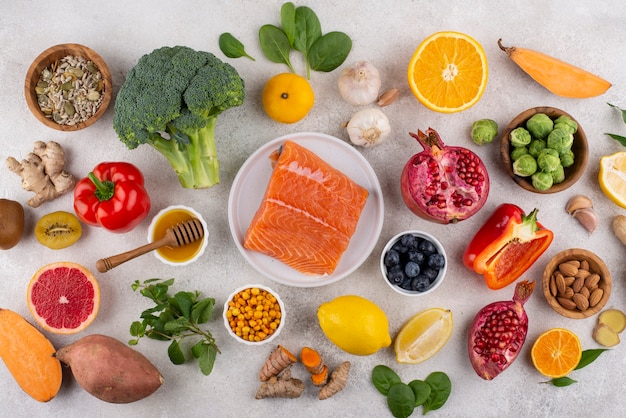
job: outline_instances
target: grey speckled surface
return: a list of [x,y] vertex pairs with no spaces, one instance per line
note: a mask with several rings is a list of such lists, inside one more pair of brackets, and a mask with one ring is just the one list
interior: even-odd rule
[[[62,0],[52,3],[13,0],[6,3],[0,21],[0,82],[1,158],[26,156],[35,140],[57,140],[67,149],[69,171],[81,177],[102,160],[126,160],[143,169],[153,204],[152,214],[169,204],[187,204],[202,212],[208,223],[212,239],[202,260],[183,269],[165,266],[149,255],[97,276],[101,284],[102,306],[95,323],[82,334],[103,333],[124,341],[129,338],[128,326],[148,304],[130,289],[131,281],[153,277],[175,277],[178,289],[197,289],[216,298],[218,307],[235,287],[256,281],[272,286],[284,299],[288,313],[286,327],[277,341],[294,351],[307,344],[318,348],[331,366],[349,359],[353,365],[347,388],[335,397],[320,403],[311,384],[301,399],[254,401],[258,371],[272,347],[246,347],[229,338],[218,317],[210,325],[222,352],[210,377],[201,376],[195,365],[170,365],[163,342],[143,341],[136,348],[150,358],[165,376],[166,382],[152,397],[129,405],[108,405],[83,392],[67,372],[58,397],[45,405],[28,398],[16,385],[4,366],[0,366],[2,416],[45,417],[113,416],[324,417],[390,416],[384,399],[370,383],[370,372],[377,363],[392,366],[406,382],[440,369],[450,375],[454,389],[445,407],[428,415],[452,417],[556,417],[623,416],[626,402],[620,391],[626,383],[624,345],[617,346],[588,367],[571,375],[580,382],[565,389],[545,385],[529,359],[530,344],[541,332],[552,327],[566,327],[579,334],[584,348],[597,348],[590,335],[595,319],[569,320],[552,311],[538,291],[526,305],[530,319],[529,340],[516,363],[495,381],[483,381],[474,374],[466,355],[466,333],[473,316],[485,303],[510,298],[513,287],[490,292],[479,277],[465,270],[460,260],[466,242],[500,202],[514,202],[529,211],[538,206],[540,221],[557,232],[551,248],[523,277],[538,280],[549,258],[563,249],[582,246],[599,254],[611,269],[615,283],[609,305],[625,309],[623,246],[611,233],[611,218],[625,212],[601,193],[597,181],[599,157],[623,149],[603,133],[626,131],[618,113],[607,106],[606,101],[626,106],[624,59],[626,6],[618,2],[552,1],[391,1],[296,2],[314,7],[325,31],[345,30],[355,42],[347,63],[368,59],[380,69],[384,87],[400,87],[402,98],[385,110],[392,122],[393,138],[379,147],[360,151],[373,167],[384,190],[385,218],[382,233],[370,257],[349,277],[326,287],[306,289],[283,286],[261,276],[244,262],[231,237],[226,209],[231,182],[245,159],[266,141],[292,132],[320,132],[348,140],[341,126],[356,109],[341,101],[336,86],[338,72],[311,75],[317,103],[307,118],[293,125],[279,125],[266,117],[260,104],[260,92],[267,78],[286,69],[263,58],[256,36],[262,23],[278,24],[281,1],[118,1],[84,4]],[[183,190],[164,159],[150,148],[127,152],[112,129],[112,107],[96,125],[77,133],[61,133],[41,125],[29,112],[23,96],[23,79],[32,59],[49,46],[72,41],[94,48],[111,67],[116,91],[139,56],[161,46],[180,44],[211,51],[225,59],[217,47],[218,35],[227,30],[242,40],[257,61],[229,60],[246,80],[246,104],[221,115],[217,126],[218,148],[222,164],[220,185],[208,190]],[[467,134],[472,121],[489,116],[502,127],[522,110],[539,105],[555,106],[571,113],[582,125],[589,138],[590,154],[588,170],[574,187],[555,196],[526,193],[507,178],[499,160],[497,146],[474,147]],[[486,206],[473,218],[452,227],[417,220],[402,204],[398,181],[403,164],[418,148],[407,132],[430,127],[437,129],[448,144],[472,146],[488,166],[493,186]],[[316,307],[321,303],[342,294],[358,294],[377,302],[388,314],[392,336],[413,314],[435,305],[453,310],[455,329],[446,347],[428,362],[413,366],[396,364],[391,347],[369,357],[355,357],[342,352],[325,339],[316,322]],[[462,113],[446,115],[427,110],[412,97],[405,82],[406,64],[420,40],[440,29],[466,32],[483,44],[489,60],[490,76],[485,94],[477,105]],[[76,261],[94,269],[95,260],[144,243],[148,221],[123,236],[88,227],[78,245],[57,252],[41,247],[30,232],[39,216],[54,210],[71,210],[72,196],[66,195],[37,209],[26,208],[26,235],[16,248],[0,253],[0,305],[30,317],[24,299],[28,279],[43,264],[56,261]],[[420,229],[439,237],[449,256],[448,276],[432,295],[415,299],[399,297],[382,282],[377,261],[387,239],[404,229]],[[540,50],[585,68],[613,82],[613,86],[604,96],[583,100],[564,99],[550,94],[518,69],[496,46],[499,37],[507,44]],[[566,201],[577,192],[591,197],[600,218],[598,229],[590,236],[563,211]],[[21,190],[18,177],[0,168],[0,196],[26,202],[30,194]],[[47,335],[57,347],[81,337]],[[294,55],[294,65],[301,72],[303,63]],[[293,372],[306,379],[302,368]]]

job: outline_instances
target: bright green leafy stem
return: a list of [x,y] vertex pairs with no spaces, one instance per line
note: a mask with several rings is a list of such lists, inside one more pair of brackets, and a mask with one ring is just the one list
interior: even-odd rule
[[[626,146],[626,137],[620,135],[609,133],[604,133],[613,139],[617,140],[618,142],[624,146]],[[620,111],[623,119],[624,123],[626,123],[626,109],[622,109],[617,106],[610,103],[606,103],[610,106]]]
[[136,345],[143,336],[156,340],[169,341],[168,356],[173,364],[182,364],[191,356],[185,355],[181,342],[194,337],[200,337],[191,347],[189,351],[192,357],[197,359],[201,372],[205,375],[209,375],[213,368],[217,353],[220,352],[212,335],[208,330],[203,330],[199,325],[208,322],[211,318],[215,302],[214,298],[200,298],[199,291],[191,292],[178,291],[173,297],[168,292],[170,286],[174,284],[174,279],[164,280],[155,278],[146,280],[141,284],[137,279],[131,286],[134,292],[139,290],[142,295],[154,302],[155,306],[143,311],[139,317],[143,320],[133,322],[130,327],[130,334],[136,338],[129,341],[129,345]]
[[230,33],[222,33],[219,38],[219,46],[220,50],[224,53],[224,55],[230,58],[235,58],[246,57],[254,61],[256,60],[246,52],[243,44]]
[[[587,349],[589,350],[584,350],[578,364],[574,370],[578,370],[583,368],[595,361],[602,353],[609,349]],[[566,376],[558,378],[554,378],[548,381],[542,383],[548,383],[554,386],[559,387],[565,387],[577,382],[578,381]]]

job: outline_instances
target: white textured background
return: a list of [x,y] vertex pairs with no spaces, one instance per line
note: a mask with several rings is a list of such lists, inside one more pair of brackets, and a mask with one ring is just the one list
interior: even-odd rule
[[[611,218],[625,212],[602,195],[597,180],[599,157],[624,149],[603,133],[626,134],[626,125],[606,101],[626,107],[625,30],[626,6],[615,1],[405,1],[307,1],[294,4],[311,6],[319,16],[323,31],[344,30],[353,40],[353,49],[345,64],[368,59],[380,69],[384,87],[400,87],[402,98],[385,110],[392,123],[393,137],[381,147],[361,151],[375,169],[383,188],[386,216],[382,234],[371,256],[352,276],[324,288],[302,289],[275,284],[246,265],[231,239],[226,208],[231,182],[245,159],[267,140],[292,132],[317,131],[348,140],[341,126],[356,109],[342,101],[335,86],[339,72],[311,74],[317,102],[307,118],[293,125],[279,125],[265,116],[260,103],[260,92],[267,78],[287,68],[264,59],[258,43],[258,28],[265,23],[279,24],[280,1],[167,1],[49,2],[7,0],[0,16],[0,122],[0,159],[25,157],[35,140],[58,140],[66,149],[69,171],[81,178],[99,162],[121,160],[134,163],[144,171],[153,206],[151,215],[169,204],[187,204],[202,212],[208,223],[212,239],[202,260],[186,268],[167,267],[149,255],[97,276],[101,286],[101,310],[95,322],[83,334],[102,333],[127,341],[129,325],[149,303],[129,288],[133,280],[176,277],[175,290],[197,290],[216,298],[218,307],[236,286],[259,281],[276,289],[287,304],[287,324],[277,342],[296,352],[305,344],[318,348],[331,366],[349,359],[353,364],[347,388],[335,397],[320,403],[310,383],[301,399],[256,401],[257,374],[272,346],[248,348],[227,337],[218,308],[210,325],[222,352],[210,377],[203,376],[194,364],[173,366],[166,356],[167,343],[143,339],[137,347],[160,369],[167,382],[151,397],[129,405],[107,405],[84,392],[67,373],[57,398],[41,405],[20,391],[4,366],[0,366],[0,416],[48,417],[93,416],[337,417],[390,416],[384,398],[371,386],[370,372],[377,363],[394,368],[405,381],[425,378],[431,371],[442,370],[452,378],[453,390],[445,407],[428,415],[452,417],[555,417],[623,416],[626,409],[624,344],[619,345],[588,367],[571,375],[580,382],[565,389],[548,386],[532,365],[528,354],[535,337],[550,327],[566,327],[578,333],[585,349],[598,347],[590,337],[595,318],[571,321],[550,310],[539,289],[526,305],[530,320],[528,341],[516,363],[494,381],[486,382],[475,376],[466,354],[466,333],[474,314],[487,303],[512,297],[513,286],[497,291],[488,290],[480,277],[465,270],[460,260],[466,242],[500,202],[514,202],[529,211],[538,206],[540,221],[557,233],[550,249],[523,277],[538,280],[549,257],[566,248],[583,247],[600,254],[612,272],[615,287],[608,305],[625,309],[623,245],[612,235]],[[179,44],[213,52],[236,67],[246,82],[246,103],[221,115],[217,128],[217,147],[222,164],[220,185],[207,190],[183,190],[164,159],[149,147],[130,152],[119,142],[112,128],[112,106],[100,122],[78,133],[62,133],[43,126],[30,114],[23,96],[24,75],[32,60],[47,47],[66,42],[80,43],[95,49],[112,69],[115,92],[140,56],[162,46]],[[499,159],[499,145],[475,147],[469,138],[469,127],[475,119],[492,118],[503,128],[514,116],[527,108],[545,105],[561,108],[578,119],[588,136],[590,152],[588,170],[575,186],[561,194],[539,195],[522,191],[505,173]],[[450,227],[426,222],[414,217],[402,204],[398,182],[403,165],[419,147],[406,133],[430,127],[437,129],[448,144],[470,146],[485,160],[492,179],[491,193],[483,210],[468,221]],[[413,366],[396,364],[392,347],[368,357],[355,357],[341,351],[327,341],[317,325],[316,308],[323,302],[350,292],[372,299],[388,313],[392,337],[413,314],[432,306],[452,309],[455,321],[453,336],[441,352],[425,363]],[[489,60],[489,82],[480,103],[465,112],[448,115],[428,111],[413,98],[405,82],[406,65],[421,39],[441,29],[465,32],[483,44]],[[37,218],[55,210],[72,210],[72,196],[66,195],[37,209],[26,207],[26,233],[18,247],[0,253],[0,305],[31,318],[25,303],[26,284],[40,266],[54,261],[74,261],[95,269],[95,260],[145,243],[148,220],[131,232],[120,236],[87,226],[78,245],[56,252],[40,246],[31,233]],[[377,265],[385,240],[404,229],[421,229],[440,238],[449,256],[448,276],[437,291],[425,298],[402,298],[384,284]],[[580,100],[558,98],[532,81],[497,48],[498,37],[506,44],[537,49],[582,67],[611,81],[614,86],[602,97]],[[579,192],[592,198],[601,223],[591,237],[563,210],[568,199]],[[217,48],[218,35],[228,30],[241,40],[257,61],[226,59]],[[21,190],[19,178],[2,166],[0,170],[0,196],[25,203],[31,193]],[[81,336],[48,336],[57,347],[70,343]],[[306,372],[298,367],[293,373],[306,381]],[[294,54],[295,68],[302,72],[302,61]]]

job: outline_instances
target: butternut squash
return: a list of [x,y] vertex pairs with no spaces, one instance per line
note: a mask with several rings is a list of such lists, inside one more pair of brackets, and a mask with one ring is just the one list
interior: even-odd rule
[[59,391],[62,381],[62,370],[60,361],[54,357],[55,349],[50,341],[36,328],[17,313],[7,309],[0,308],[0,356],[17,383],[28,395],[40,402],[46,402],[54,398]]
[[611,83],[587,71],[537,51],[515,47],[504,47],[500,38],[498,44],[501,50],[526,73],[538,83],[556,95],[569,98],[589,98],[603,94],[611,87]]

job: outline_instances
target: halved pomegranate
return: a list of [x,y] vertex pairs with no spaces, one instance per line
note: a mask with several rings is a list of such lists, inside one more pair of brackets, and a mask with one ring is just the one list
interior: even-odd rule
[[490,184],[488,173],[484,164],[478,155],[466,148],[458,146],[446,146],[436,131],[430,128],[426,132],[410,133],[423,147],[424,151],[411,157],[404,168],[401,177],[401,189],[404,202],[411,211],[421,217],[439,223],[455,223],[470,217],[479,211],[487,200]]
[[478,376],[486,380],[492,380],[513,363],[520,352],[526,338],[528,327],[528,318],[523,305],[533,293],[535,282],[522,281],[516,284],[513,300],[507,301],[501,301],[492,303],[482,308],[475,317],[468,333],[468,352],[471,363]]

